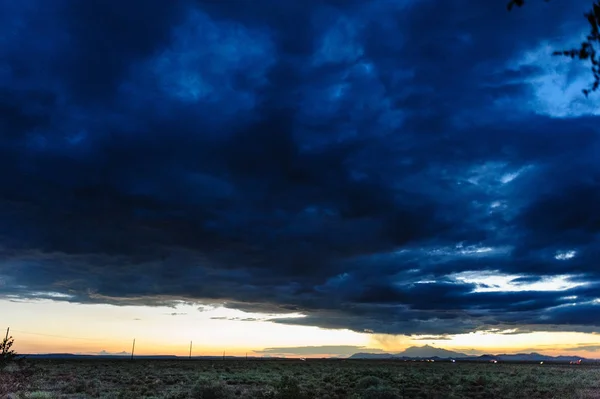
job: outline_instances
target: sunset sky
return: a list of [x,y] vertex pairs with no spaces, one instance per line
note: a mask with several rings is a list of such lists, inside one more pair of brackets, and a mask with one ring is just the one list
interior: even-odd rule
[[128,1],[24,0],[0,3],[0,329],[10,327],[19,353],[117,353],[130,350],[135,337],[137,354],[187,354],[192,340],[195,355],[347,356],[355,352],[398,352],[409,346],[426,344],[472,354],[530,352],[600,357],[600,123],[600,94],[582,95],[592,78],[588,64],[552,55],[553,51],[577,47],[589,28],[583,15],[591,0],[533,1],[508,13],[505,0],[257,0],[132,0]]

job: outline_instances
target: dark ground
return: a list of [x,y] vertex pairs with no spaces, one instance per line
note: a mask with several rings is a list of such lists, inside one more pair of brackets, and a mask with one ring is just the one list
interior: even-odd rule
[[600,365],[585,365],[482,363],[436,363],[381,360],[200,360],[95,360],[28,360],[34,374],[27,376],[14,365],[0,374],[0,398],[9,391],[18,391],[22,398],[195,398],[366,398],[373,399],[396,398],[450,399],[455,398],[555,398],[559,399],[580,398],[600,398]]

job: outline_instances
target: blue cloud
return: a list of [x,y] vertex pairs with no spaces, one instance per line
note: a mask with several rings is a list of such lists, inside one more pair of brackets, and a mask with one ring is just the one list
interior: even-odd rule
[[[226,2],[182,1],[91,2],[29,0],[0,6],[0,252],[0,296],[51,297],[57,300],[158,305],[176,298],[262,312],[304,312],[305,318],[283,318],[275,321],[365,331],[439,335],[494,328],[529,330],[592,330],[598,323],[588,316],[597,308],[598,200],[598,134],[594,99],[568,99],[568,114],[554,112],[567,100],[557,98],[560,89],[570,93],[582,78],[583,69],[573,63],[546,63],[547,42],[572,31],[589,2],[538,4],[510,14],[500,5],[462,1],[274,2],[248,7]],[[556,87],[551,76],[568,76]],[[542,14],[546,24],[529,23]]]

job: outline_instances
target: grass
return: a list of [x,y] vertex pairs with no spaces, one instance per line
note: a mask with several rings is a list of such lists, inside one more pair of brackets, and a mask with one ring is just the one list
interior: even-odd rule
[[[67,398],[71,399],[96,398],[126,399],[130,398],[199,399],[251,398],[288,399],[321,398],[388,399],[413,398],[428,399],[491,398],[540,398],[575,399],[600,398],[600,366],[590,365],[575,366],[546,364],[430,363],[377,360],[229,360],[222,361],[196,360],[98,360],[31,360],[35,373],[11,386],[11,392],[19,394],[18,398]],[[0,382],[18,374],[19,370],[7,370],[0,377]],[[0,399],[6,393],[0,383]]]

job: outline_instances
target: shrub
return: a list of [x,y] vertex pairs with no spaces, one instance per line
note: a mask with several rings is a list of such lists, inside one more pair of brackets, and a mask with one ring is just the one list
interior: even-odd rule
[[362,398],[367,399],[400,399],[401,397],[398,392],[398,391],[388,386],[380,385],[378,386],[372,386],[367,389],[363,391]]
[[31,376],[33,375],[33,368],[23,364],[21,368],[15,366],[15,367],[0,369],[0,398],[10,393],[15,393],[27,389],[30,385]]
[[35,371],[35,367],[27,363],[24,358],[19,356],[12,348],[14,341],[13,337],[7,335],[0,343],[0,397],[9,393],[14,393],[27,388],[30,384],[31,378]]
[[3,368],[18,357],[17,353],[12,349],[13,343],[14,345],[14,340],[12,336],[6,336],[0,344],[0,368]]
[[55,398],[55,396],[52,392],[40,391],[35,391],[27,394],[26,397],[28,399],[51,399]]
[[195,399],[226,399],[232,397],[229,387],[222,383],[218,382],[212,382],[200,381],[193,386],[191,393],[191,397]]
[[385,381],[380,378],[373,376],[366,376],[357,381],[356,388],[361,397],[367,399],[394,399],[401,398],[397,390],[391,387],[387,386]]
[[383,380],[377,377],[373,376],[366,376],[357,381],[356,388],[361,391],[368,389],[368,388],[380,386],[384,384]]
[[277,398],[284,399],[299,399],[304,397],[301,390],[297,380],[289,376],[283,376],[279,382],[276,386],[277,392]]

